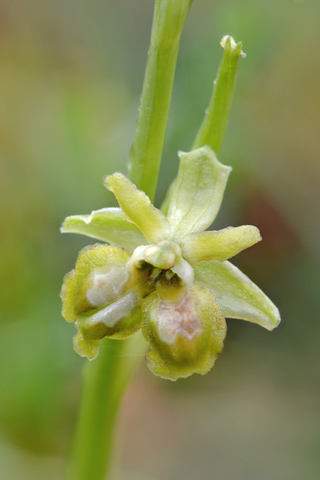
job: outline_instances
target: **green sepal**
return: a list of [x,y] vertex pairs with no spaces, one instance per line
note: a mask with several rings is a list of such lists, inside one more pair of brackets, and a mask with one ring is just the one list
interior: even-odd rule
[[148,296],[142,301],[142,331],[145,338],[151,347],[151,351],[146,355],[146,361],[149,368],[154,374],[172,380],[182,377],[187,377],[195,373],[206,374],[213,368],[218,354],[223,349],[223,342],[226,332],[226,325],[222,311],[211,290],[199,283],[195,283],[192,288],[176,303],[166,302],[161,299],[156,291]]
[[171,229],[171,233],[173,237],[179,239],[191,232],[200,232],[209,227],[215,218],[219,210],[228,178],[231,168],[220,163],[213,152],[210,147],[206,146],[187,153],[179,152],[180,162],[179,171],[172,188],[168,192],[170,196],[169,200],[164,202],[164,209],[167,202],[168,205],[168,218]]
[[134,223],[130,222],[120,208],[105,208],[92,212],[88,215],[75,215],[67,217],[64,221],[61,228],[61,233],[76,233],[84,235],[115,245],[120,246],[131,252],[139,245],[146,244],[147,242],[144,236]]
[[140,190],[126,177],[120,173],[115,173],[104,178],[104,183],[107,189],[113,192],[116,197],[120,207],[129,220],[135,224],[139,228],[146,238],[148,243],[156,243],[168,236],[169,232],[169,224],[167,219],[157,208],[153,206],[149,198],[144,192]]
[[60,295],[63,303],[62,312],[62,316],[69,322],[73,322],[78,318],[79,314],[101,307],[115,300],[124,293],[129,277],[127,270],[127,263],[130,258],[130,253],[122,248],[97,244],[92,246],[88,246],[81,250],[77,259],[75,269],[65,275]]
[[271,330],[278,326],[280,319],[280,315],[278,310],[268,297],[244,274],[239,269],[229,262],[220,262],[215,260],[211,260],[194,266],[195,278],[211,288],[223,310],[225,317],[245,320],[259,325],[269,330]]
[[210,231],[199,233],[191,233],[183,238],[181,244],[183,257],[192,264],[196,264],[208,260],[218,260],[222,262],[229,259],[243,250],[253,245],[262,240],[258,227],[245,225],[235,228],[229,227],[225,229],[217,231]]

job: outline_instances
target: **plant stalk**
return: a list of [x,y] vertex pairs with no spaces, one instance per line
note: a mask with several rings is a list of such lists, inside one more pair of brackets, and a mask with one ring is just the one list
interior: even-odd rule
[[[66,480],[107,480],[110,476],[114,443],[114,430],[121,399],[132,375],[146,349],[146,344],[140,332],[125,340],[104,339],[101,343],[99,356],[93,361],[85,364],[81,404],[70,463],[67,472]],[[129,156],[129,176],[139,189],[144,190],[152,201],[154,197],[160,165],[170,104],[180,37],[183,25],[190,7],[192,0],[156,0],[148,59],[134,141]]]
[[112,466],[112,455],[114,451],[114,428],[121,399],[133,373],[140,362],[141,356],[146,348],[146,344],[140,332],[129,339],[121,341],[105,339],[101,342],[99,355],[97,359],[85,365],[83,373],[83,386],[81,403],[72,454],[72,460],[68,466],[67,480],[105,480]]
[[149,196],[152,202],[155,193],[164,142],[173,85],[178,50],[181,32],[191,4],[193,0],[156,0],[155,5],[153,24],[146,71],[140,103],[139,114],[136,125],[136,132],[129,156],[129,175],[132,181]]

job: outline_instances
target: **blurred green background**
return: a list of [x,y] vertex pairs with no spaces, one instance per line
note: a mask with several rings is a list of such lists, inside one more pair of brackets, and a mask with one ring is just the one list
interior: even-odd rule
[[[143,362],[124,399],[117,442],[120,452],[113,478],[120,480],[317,480],[320,476],[319,260],[320,134],[320,69],[319,30],[320,4],[318,0],[194,0],[182,37],[171,112],[157,197],[158,206],[178,168],[177,149],[189,150],[206,107],[222,52],[219,41],[227,33],[242,41],[247,57],[241,64],[231,118],[220,160],[234,168],[215,228],[251,223],[259,227],[265,241],[238,256],[234,262],[268,293],[280,309],[283,321],[273,334],[246,322],[229,320],[225,348],[212,372],[204,377],[196,376],[173,383],[151,376]],[[2,0],[0,4],[0,195],[1,216],[0,429],[0,479],[7,480],[61,479],[79,403],[83,360],[72,351],[73,326],[61,319],[59,292],[63,275],[73,267],[78,251],[89,242],[87,238],[58,233],[63,217],[116,204],[102,184],[102,177],[116,170],[126,171],[126,158],[133,136],[151,26],[153,4],[152,0]]]

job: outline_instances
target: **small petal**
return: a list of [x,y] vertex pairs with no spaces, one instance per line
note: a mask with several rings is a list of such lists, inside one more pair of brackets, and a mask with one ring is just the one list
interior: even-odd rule
[[200,283],[195,283],[192,288],[176,303],[162,301],[156,291],[149,295],[143,300],[142,307],[142,331],[145,338],[151,346],[151,350],[146,357],[148,367],[156,375],[173,380],[182,377],[187,377],[194,373],[205,374],[209,372],[214,365],[218,353],[222,350],[223,342],[226,332],[226,324],[220,307],[211,291]]
[[278,326],[280,319],[279,311],[271,301],[251,280],[236,267],[229,262],[220,262],[215,260],[211,260],[194,266],[196,280],[200,281],[207,285],[211,288],[223,310],[225,317],[246,320],[250,322],[255,323],[269,330],[271,330]]
[[214,153],[208,145],[187,153],[179,152],[180,164],[178,175],[169,191],[170,199],[164,203],[168,203],[168,218],[173,235],[180,238],[189,233],[202,231],[209,227],[215,218],[220,207],[229,174],[232,167],[225,166],[218,162]]
[[80,251],[75,268],[65,276],[61,292],[61,296],[63,304],[62,313],[63,317],[69,322],[73,322],[78,318],[79,314],[101,307],[115,300],[124,293],[126,284],[130,278],[127,269],[127,265],[130,255],[126,250],[116,247],[105,245],[95,244],[97,245],[86,247]]
[[120,246],[131,252],[139,245],[147,243],[144,236],[134,223],[130,222],[120,208],[105,208],[100,210],[94,211],[89,215],[78,215],[70,216],[65,219],[61,229],[61,233],[76,233],[86,235],[108,243]]
[[262,240],[260,233],[257,227],[247,225],[234,228],[230,227],[219,231],[210,231],[199,233],[192,233],[184,237],[181,243],[183,256],[186,260],[192,264],[196,264],[203,261],[212,260],[218,260],[222,262],[229,259],[243,250],[253,245]]
[[165,216],[156,208],[152,204],[148,196],[142,191],[137,189],[137,187],[126,177],[120,173],[115,173],[115,174],[105,177],[104,182],[106,188],[114,193],[121,208],[124,213],[128,218],[132,222],[141,230],[149,243],[156,243],[168,236],[169,232],[169,225]]

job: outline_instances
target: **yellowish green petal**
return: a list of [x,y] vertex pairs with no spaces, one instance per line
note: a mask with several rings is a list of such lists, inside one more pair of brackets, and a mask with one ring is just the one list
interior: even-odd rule
[[148,296],[142,301],[142,331],[151,348],[146,357],[147,365],[153,373],[167,379],[175,380],[181,377],[188,377],[194,373],[205,374],[211,370],[216,360],[217,354],[223,349],[223,342],[226,332],[226,326],[222,311],[210,289],[199,283],[195,283],[192,288],[176,303],[162,301],[156,291]]
[[211,288],[223,310],[225,317],[246,320],[250,322],[255,323],[269,330],[271,330],[278,326],[280,319],[279,311],[271,301],[251,280],[236,267],[229,262],[220,262],[215,260],[211,260],[194,266],[196,280],[202,282]]
[[94,211],[89,215],[76,215],[67,217],[64,222],[61,228],[61,233],[76,233],[85,235],[115,245],[120,246],[131,252],[139,245],[147,243],[144,236],[134,223],[130,222],[120,208],[105,208],[100,210]]
[[171,228],[172,235],[176,238],[180,238],[189,233],[194,232],[200,232],[209,227],[215,218],[220,207],[227,181],[231,168],[223,165],[219,162],[210,147],[206,146],[187,153],[179,152],[180,161],[180,165],[177,178],[174,182],[173,187],[169,190],[170,200],[164,203],[168,205],[168,218]]
[[63,317],[69,322],[73,322],[78,318],[79,314],[101,307],[115,300],[124,293],[129,277],[127,270],[127,263],[130,257],[129,252],[118,247],[97,244],[95,245],[86,247],[80,251],[75,268],[65,276],[61,292],[61,296],[63,304],[62,313]]
[[152,204],[148,196],[142,191],[137,189],[137,187],[126,177],[120,173],[116,173],[112,175],[105,177],[104,182],[107,189],[113,192],[116,197],[120,207],[129,220],[135,224],[142,232],[149,243],[156,243],[168,236],[169,232],[169,226],[168,221],[164,215],[156,208]]
[[192,233],[184,237],[181,243],[182,249],[182,253],[185,259],[192,264],[195,264],[212,259],[221,261],[222,262],[229,259],[243,250],[253,245],[262,240],[260,233],[257,227],[246,225],[234,228],[230,227],[219,231],[210,231],[199,233]]

